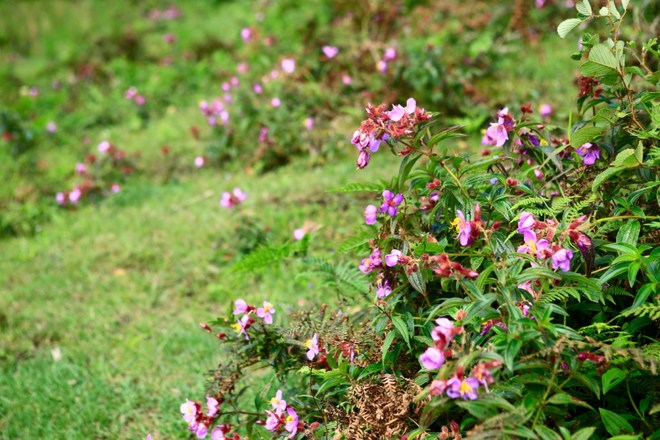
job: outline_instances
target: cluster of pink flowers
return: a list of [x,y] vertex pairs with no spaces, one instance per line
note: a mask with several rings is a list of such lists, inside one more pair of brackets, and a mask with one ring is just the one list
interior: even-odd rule
[[372,251],[369,257],[363,259],[360,263],[359,268],[363,273],[367,274],[371,272],[376,268],[382,265],[381,250],[377,248]]
[[202,113],[205,117],[210,126],[215,126],[219,124],[219,123],[224,126],[228,124],[230,116],[228,111],[225,106],[225,102],[219,98],[215,98],[210,104],[206,101],[200,102],[199,107]]
[[485,145],[501,147],[506,143],[509,138],[509,133],[515,128],[515,121],[509,113],[509,109],[505,107],[497,113],[498,121],[494,123],[491,123],[484,136],[482,139],[482,144]]
[[243,192],[240,188],[236,187],[231,193],[227,192],[223,192],[221,198],[220,202],[220,206],[230,209],[242,203],[247,198],[247,194]]
[[463,332],[463,327],[455,327],[451,320],[445,318],[440,318],[436,319],[436,327],[432,330],[431,335],[434,342],[433,346],[428,348],[419,358],[420,362],[425,369],[430,370],[438,370],[445,362],[446,358],[452,356],[452,351],[448,350],[448,346],[455,336]]
[[[209,429],[213,425],[220,415],[218,408],[221,402],[212,397],[207,396],[207,410],[206,415],[202,410],[202,404],[199,402],[188,400],[179,407],[183,418],[188,424],[190,431],[195,434],[198,439],[203,439],[207,437]],[[230,437],[227,435],[230,430],[230,425],[220,424],[211,431],[211,440],[219,440],[230,439],[237,440],[241,438],[236,434]]]
[[469,376],[464,375],[463,367],[459,366],[453,376],[447,380],[434,380],[430,386],[429,391],[432,396],[438,396],[444,394],[453,399],[461,398],[465,400],[476,400],[478,397],[478,389],[481,385],[488,392],[488,384],[495,382],[490,371],[501,366],[501,362],[497,361],[488,361],[476,365],[472,370]]
[[172,5],[163,10],[157,9],[152,10],[149,14],[149,18],[153,21],[171,21],[176,19],[180,17],[181,13],[180,9],[174,5]]
[[266,413],[268,417],[264,423],[266,429],[272,432],[282,430],[289,433],[288,439],[291,439],[295,437],[298,431],[304,428],[304,423],[299,421],[299,418],[296,412],[282,397],[282,391],[278,390],[275,396],[271,400],[272,410],[267,410]]
[[145,104],[146,103],[146,99],[144,95],[139,94],[136,88],[132,86],[124,93],[124,97],[128,100],[133,101],[137,106],[141,106]]
[[270,302],[266,301],[263,302],[263,306],[259,308],[247,304],[245,300],[240,298],[235,301],[235,308],[233,312],[234,315],[243,315],[236,323],[231,326],[238,334],[243,334],[248,341],[250,339],[247,331],[256,321],[252,316],[253,314],[262,319],[264,324],[273,324],[273,315],[276,311],[274,307]]
[[[518,224],[518,232],[523,235],[524,243],[517,250],[517,252],[533,255],[541,261],[551,257],[552,263],[552,268],[566,271],[570,271],[570,263],[573,256],[572,250],[561,247],[561,245],[552,242],[555,237],[556,231],[558,225],[557,221],[553,219],[549,219],[544,222],[539,220],[535,219],[533,214],[528,212],[523,212],[520,217]],[[546,238],[538,238],[544,236]]]
[[[359,129],[354,132],[351,142],[358,150],[357,166],[361,169],[366,167],[370,160],[371,154],[377,152],[381,143],[390,138],[396,139],[413,133],[416,126],[421,122],[430,119],[431,115],[421,108],[417,107],[415,99],[409,98],[405,107],[401,105],[393,105],[391,110],[387,112],[385,104],[375,107],[370,104],[366,107],[368,118],[362,122]],[[400,152],[401,156],[407,154],[412,150],[406,149]]]

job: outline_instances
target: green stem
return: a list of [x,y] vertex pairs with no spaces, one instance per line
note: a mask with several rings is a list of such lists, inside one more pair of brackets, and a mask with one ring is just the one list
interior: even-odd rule
[[623,219],[644,219],[649,220],[660,219],[660,216],[647,216],[629,215],[625,215],[623,216],[617,216],[609,217],[598,219],[592,222],[594,224],[606,221],[611,221]]

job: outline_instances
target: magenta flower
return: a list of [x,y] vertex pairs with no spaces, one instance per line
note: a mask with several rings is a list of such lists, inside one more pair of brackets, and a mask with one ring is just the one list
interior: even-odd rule
[[247,305],[246,301],[241,298],[235,300],[235,309],[233,312],[234,315],[239,315],[248,312],[249,308],[248,303]]
[[452,398],[462,398],[465,400],[474,400],[478,398],[477,391],[479,384],[477,379],[471,377],[460,379],[453,377],[447,381],[447,395]]
[[190,426],[190,430],[194,433],[198,439],[204,439],[207,435],[208,431],[208,427],[203,423],[194,423],[194,424]]
[[390,61],[395,59],[397,55],[396,49],[392,47],[387,47],[382,58],[386,61]]
[[66,201],[67,197],[64,193],[60,192],[56,193],[56,201],[58,204],[59,205],[63,205]]
[[87,171],[87,166],[83,163],[77,163],[75,167],[75,170],[76,174],[82,175],[86,173]]
[[533,230],[536,224],[536,221],[533,214],[528,212],[522,212],[518,224],[518,232],[523,235],[525,241],[532,240],[536,241],[536,235]]
[[552,265],[553,269],[560,269],[565,272],[570,270],[570,263],[573,256],[573,252],[568,249],[561,248],[552,254]]
[[208,396],[207,397],[207,404],[208,410],[207,415],[208,417],[212,417],[216,415],[218,413],[218,409],[219,403],[215,398]]
[[274,413],[271,411],[265,411],[268,415],[268,417],[265,424],[265,428],[271,432],[275,431],[279,427],[280,421],[279,417]]
[[253,86],[253,90],[255,93],[256,94],[260,94],[263,92],[263,88],[260,83],[255,83]]
[[309,131],[313,130],[314,126],[314,118],[310,117],[308,117],[307,119],[306,117],[304,124],[306,129]]
[[298,429],[299,419],[297,413],[290,407],[286,408],[287,416],[285,420],[285,425],[284,427],[286,431],[290,433],[289,439],[294,438],[296,434]]
[[376,286],[377,288],[376,295],[378,299],[383,299],[390,295],[392,293],[392,289],[391,288],[388,280],[385,280],[379,279]]
[[381,212],[386,213],[392,217],[395,217],[398,213],[397,207],[401,204],[404,199],[404,197],[401,193],[394,195],[390,190],[386,190],[382,193],[384,200],[380,208]]
[[194,163],[197,168],[200,168],[204,166],[205,162],[205,158],[203,156],[199,156],[195,158]]
[[294,72],[295,70],[295,60],[292,58],[284,58],[281,63],[281,67],[284,72],[289,73],[289,74]]
[[319,353],[318,338],[318,336],[315,332],[312,338],[305,341],[305,346],[308,350],[307,354],[306,355],[309,360],[313,360],[315,356]]
[[306,228],[297,228],[299,229],[295,229],[293,233],[295,239],[299,241],[303,239],[307,232],[305,229]]
[[463,212],[457,209],[457,217],[452,221],[451,225],[455,227],[457,232],[459,233],[459,241],[462,246],[469,246],[472,242],[471,238],[472,228],[469,222],[466,220]]
[[368,225],[373,225],[376,223],[377,219],[377,214],[378,208],[373,205],[369,205],[365,208],[364,212],[365,218],[365,223]]
[[366,151],[360,151],[356,164],[359,169],[363,169],[364,168],[369,164],[370,158],[370,153]]
[[241,30],[241,37],[243,40],[243,41],[247,42],[251,40],[253,35],[252,31],[250,28],[246,27]]
[[430,347],[418,358],[423,367],[427,370],[435,370],[440,368],[445,362],[445,357],[442,351],[441,351],[435,347]]
[[486,133],[482,139],[482,145],[487,145],[500,147],[504,145],[508,139],[508,133],[505,127],[504,123],[501,119],[495,123],[491,123],[489,128],[486,131]]
[[272,314],[275,313],[275,307],[270,303],[264,300],[262,308],[258,308],[256,312],[257,316],[263,319],[266,324],[273,324],[273,319]]
[[386,113],[393,122],[397,122],[401,120],[405,115],[406,111],[404,107],[400,105],[393,105],[393,106],[392,110]]
[[532,255],[534,255],[538,258],[542,259],[546,258],[546,251],[550,251],[550,244],[546,239],[542,239],[537,241],[535,235],[534,238],[526,241],[524,244],[517,248],[517,252],[522,253],[526,253]]
[[111,144],[107,141],[102,141],[98,146],[97,148],[100,153],[103,154],[107,153],[110,149],[111,148]]
[[235,331],[238,334],[242,334],[245,336],[246,340],[250,340],[247,330],[250,324],[250,318],[249,314],[245,314],[240,320],[237,320],[237,322],[231,326]]
[[274,397],[269,401],[272,405],[273,409],[276,413],[277,415],[281,415],[286,409],[287,405],[286,401],[282,399],[282,392],[281,390],[277,390],[275,397]]
[[72,204],[77,204],[81,197],[82,197],[82,193],[80,189],[78,188],[74,188],[69,194],[68,196],[69,200]]
[[352,84],[352,79],[349,75],[345,74],[343,75],[342,76],[342,83],[347,86]]
[[381,254],[379,249],[374,249],[369,257],[362,260],[360,266],[359,264],[359,268],[364,274],[369,273],[382,264]]
[[553,109],[551,105],[546,103],[545,103],[541,105],[539,110],[539,114],[544,117],[547,117],[553,114]]
[[240,81],[238,77],[234,76],[230,78],[230,83],[233,87],[237,87],[240,85]]
[[437,325],[432,331],[431,335],[436,344],[441,346],[446,347],[449,343],[460,330],[460,327],[455,327],[449,319],[445,318],[439,318],[435,321]]
[[271,100],[271,104],[273,108],[279,108],[281,105],[281,101],[280,99],[276,97]]
[[110,191],[115,194],[120,192],[121,190],[120,184],[114,183],[110,185]]
[[385,262],[388,267],[393,267],[397,265],[401,256],[403,256],[403,254],[400,250],[393,249],[389,255],[388,253],[385,257]]
[[198,410],[198,405],[196,402],[186,399],[185,403],[181,404],[180,408],[183,418],[187,423],[191,424],[195,422]]
[[326,45],[322,47],[322,51],[327,58],[330,59],[334,58],[337,54],[338,54],[339,50],[338,48],[333,46]]
[[226,440],[225,432],[224,431],[222,426],[218,426],[212,430],[211,435],[211,440]]
[[583,164],[589,166],[594,164],[596,160],[600,158],[600,152],[599,148],[595,145],[591,143],[586,143],[581,146],[575,150],[577,154],[583,158]]
[[135,104],[139,106],[141,106],[145,104],[146,102],[146,97],[142,95],[137,95],[134,100]]

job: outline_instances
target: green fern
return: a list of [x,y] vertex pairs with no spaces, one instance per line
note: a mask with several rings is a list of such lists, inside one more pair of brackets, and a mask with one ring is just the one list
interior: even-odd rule
[[335,265],[323,259],[314,257],[305,257],[303,262],[307,269],[299,274],[299,276],[317,275],[321,277],[323,286],[341,289],[345,287],[364,295],[368,294],[369,288],[362,274],[354,266],[347,263],[340,263]]
[[278,246],[262,246],[258,248],[238,261],[232,268],[235,271],[250,271],[264,267],[273,264],[278,263],[291,256],[297,247],[290,244],[285,244]]
[[623,311],[623,312],[617,316],[625,318],[632,316],[639,317],[649,316],[648,317],[653,320],[660,320],[660,305],[649,304],[645,304],[634,308]]
[[[541,197],[529,197],[518,202],[511,207],[511,210],[515,211],[516,210],[521,207],[528,207],[532,205],[545,205],[547,201],[547,200]],[[527,209],[525,210],[531,211],[531,209]]]
[[338,192],[342,193],[349,192],[359,192],[363,191],[370,192],[379,192],[385,189],[384,185],[379,184],[369,183],[350,183],[342,187],[330,189],[325,192],[331,193]]
[[342,244],[336,251],[341,254],[346,253],[367,244],[369,241],[377,235],[377,231],[370,228],[370,230],[363,231],[360,233],[345,240]]

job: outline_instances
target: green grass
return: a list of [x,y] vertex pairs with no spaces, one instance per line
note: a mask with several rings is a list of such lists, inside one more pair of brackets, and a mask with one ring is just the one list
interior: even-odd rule
[[[288,241],[293,229],[309,219],[324,225],[315,235],[310,251],[317,255],[331,255],[335,243],[351,233],[362,217],[363,204],[345,194],[328,194],[324,191],[351,181],[386,175],[387,169],[374,168],[357,176],[351,158],[330,167],[309,169],[303,161],[263,177],[247,179],[240,174],[231,177],[205,170],[176,183],[161,186],[145,183],[131,187],[103,205],[63,214],[36,236],[0,242],[1,322],[0,430],[6,438],[45,438],[55,433],[62,438],[137,438],[151,432],[162,434],[156,438],[182,437],[186,429],[177,417],[179,402],[186,398],[203,396],[203,373],[214,366],[217,340],[198,329],[198,322],[225,312],[233,299],[239,296],[256,301],[270,298],[282,311],[296,306],[299,299],[314,300],[318,293],[284,267],[267,268],[259,277],[233,273],[228,265],[214,263],[215,248],[223,238],[232,244],[232,230],[243,214],[252,216],[271,229],[273,242]],[[250,196],[240,213],[228,211],[218,206],[220,191],[240,184]],[[52,357],[55,349],[61,350],[61,360]]]

